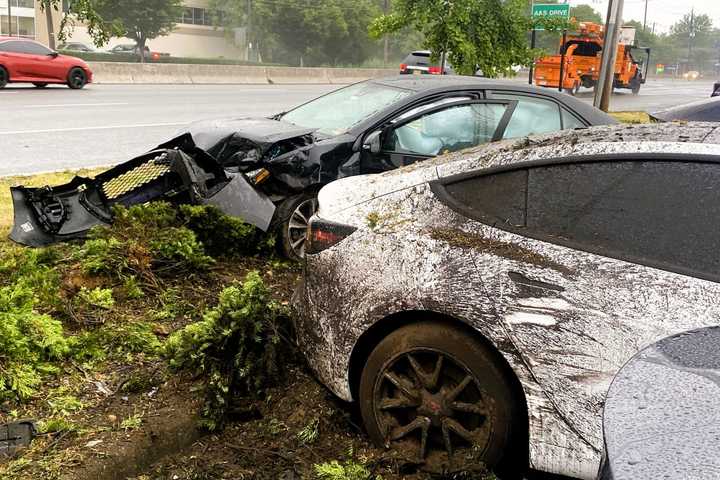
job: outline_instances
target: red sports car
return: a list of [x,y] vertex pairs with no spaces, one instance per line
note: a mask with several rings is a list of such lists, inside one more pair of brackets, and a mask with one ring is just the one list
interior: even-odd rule
[[43,88],[50,84],[65,84],[72,89],[80,89],[92,81],[92,72],[87,64],[83,60],[73,57],[58,54],[38,42],[20,38],[10,37],[0,37],[0,88],[4,88],[7,83],[25,82],[34,84],[37,88]]

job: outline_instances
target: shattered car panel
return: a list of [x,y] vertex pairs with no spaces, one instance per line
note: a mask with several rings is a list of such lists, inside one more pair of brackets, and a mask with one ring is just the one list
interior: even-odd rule
[[358,228],[338,245],[308,257],[304,283],[294,299],[300,315],[298,327],[301,345],[318,377],[345,401],[355,399],[351,375],[352,356],[366,331],[379,322],[392,320],[404,312],[430,312],[471,325],[498,349],[520,382],[527,406],[530,468],[586,479],[596,478],[603,445],[600,413],[610,381],[625,362],[646,345],[674,333],[715,324],[720,316],[720,285],[715,282],[600,255],[528,237],[470,219],[439,201],[428,181],[475,170],[493,170],[549,159],[595,155],[677,153],[718,158],[720,147],[716,143],[719,131],[715,124],[596,127],[584,132],[564,132],[487,145],[377,176],[347,179],[355,192],[345,197],[333,184],[320,194],[319,219]]
[[26,188],[21,186],[11,188],[15,215],[15,222],[9,238],[19,243],[31,246],[41,246],[82,236],[91,227],[111,222],[113,205],[129,206],[156,200],[171,200],[179,203],[212,204],[222,207],[228,203],[226,195],[232,192],[233,196],[244,200],[244,204],[235,206],[235,212],[242,215],[244,208],[256,215],[254,219],[257,226],[267,229],[274,212],[274,205],[258,191],[252,188],[243,176],[229,173],[204,151],[197,148],[189,135],[183,135],[159,148],[100,174],[94,179],[76,177],[70,183],[57,187]]
[[34,421],[28,420],[23,420],[15,422],[0,424],[0,462],[12,456],[21,449],[29,446],[32,441],[35,437],[37,433],[37,427]]
[[720,353],[717,348],[720,341],[720,327],[711,327],[681,333],[661,340],[635,355],[616,375],[609,390],[603,413],[603,427],[605,443],[605,455],[601,480],[629,478],[636,480],[653,480],[658,478],[699,479],[717,478],[720,473],[720,466],[717,461],[717,441],[720,435],[717,401],[720,391]]
[[[79,237],[91,227],[112,222],[113,205],[127,206],[154,200],[165,200],[178,203],[211,204],[264,230],[288,220],[275,218],[277,207],[301,194],[314,195],[320,187],[341,178],[393,169],[399,165],[390,158],[404,155],[393,152],[371,152],[362,144],[366,136],[387,126],[402,115],[437,101],[464,99],[483,103],[486,90],[498,87],[526,95],[540,94],[534,88],[468,77],[446,77],[422,80],[397,78],[369,81],[342,89],[272,118],[236,118],[197,122],[148,153],[116,166],[93,180],[80,178],[61,186],[37,188],[15,187],[13,193],[16,221],[10,238],[22,244],[38,246]],[[543,91],[541,95],[582,119],[586,125],[615,123],[614,119],[572,98]],[[333,96],[345,91],[348,103],[332,106]],[[372,95],[348,95],[359,89],[370,91]]]

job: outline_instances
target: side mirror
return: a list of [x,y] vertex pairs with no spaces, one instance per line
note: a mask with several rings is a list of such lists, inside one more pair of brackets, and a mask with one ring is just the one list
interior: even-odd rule
[[377,130],[368,135],[365,139],[363,145],[363,150],[368,150],[372,153],[379,153],[381,150],[381,138],[382,132],[381,130]]
[[49,54],[47,54],[53,58],[57,58],[59,55],[60,54],[56,51],[54,51]]

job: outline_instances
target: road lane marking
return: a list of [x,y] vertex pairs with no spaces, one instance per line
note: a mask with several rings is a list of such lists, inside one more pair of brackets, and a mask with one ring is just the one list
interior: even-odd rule
[[26,105],[19,108],[44,108],[67,107],[90,107],[111,106],[130,105],[130,103],[80,103],[76,104],[51,104],[43,105],[45,104]]
[[31,130],[0,131],[0,135],[17,135],[28,134],[51,133],[57,133],[78,131],[97,130],[120,129],[143,128],[148,128],[172,126],[179,126],[186,125],[191,122],[183,122],[179,123],[167,123],[147,124],[125,125],[100,126],[90,127],[63,128],[53,129]]

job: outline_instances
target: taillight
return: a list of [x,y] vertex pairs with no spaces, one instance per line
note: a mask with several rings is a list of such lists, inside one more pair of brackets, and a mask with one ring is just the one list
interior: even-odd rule
[[407,64],[400,64],[400,70],[401,72],[405,72],[407,69]]
[[312,218],[308,227],[308,232],[306,250],[307,254],[315,254],[334,246],[357,230],[355,227],[345,225],[327,221],[316,218]]
[[428,72],[431,74],[437,75],[441,74],[441,68],[436,66],[431,66],[430,68],[429,66]]

